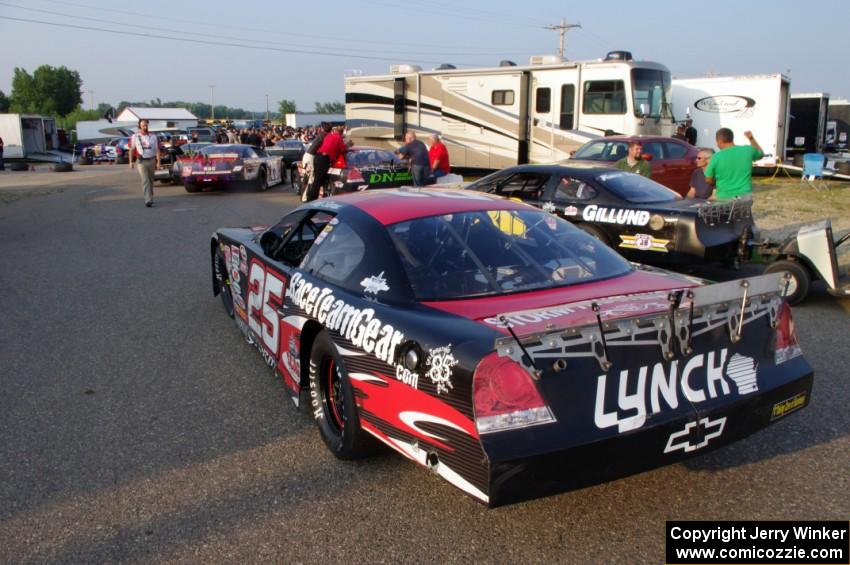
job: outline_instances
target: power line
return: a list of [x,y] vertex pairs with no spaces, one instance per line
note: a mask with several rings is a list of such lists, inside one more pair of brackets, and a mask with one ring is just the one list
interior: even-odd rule
[[[128,27],[132,25],[124,22],[99,18],[40,9],[0,1],[0,5],[55,16],[69,17],[77,19]],[[241,37],[222,35],[217,34],[215,38],[251,43],[267,44],[291,47],[300,47],[316,48],[319,46],[300,43],[290,43],[275,41],[253,39]],[[457,54],[456,52],[406,51],[399,51],[394,49],[392,53],[408,55],[442,56],[447,57]],[[177,33],[198,36],[209,37],[209,33],[203,33],[159,27],[156,31],[163,32]],[[379,53],[385,53],[386,49],[372,49],[357,48],[346,50],[350,52]],[[479,55],[474,53],[464,50],[466,55]],[[486,54],[482,51],[481,55],[491,54],[488,49]],[[499,49],[499,52],[504,52],[504,49]],[[522,51],[526,53],[531,51]]]
[[[0,15],[0,19],[88,31],[96,31],[126,36],[132,36],[179,41],[182,42],[217,46],[222,47],[235,47],[254,50],[336,57],[343,57],[368,60],[389,61],[397,61],[397,57],[384,57],[352,54],[345,52],[320,51],[304,49],[278,48],[273,47],[198,39],[192,39],[152,33],[126,31],[79,25],[5,16]],[[409,59],[410,63],[439,64],[443,61]],[[477,66],[472,63],[456,63],[465,66]]]
[[[61,0],[39,0],[44,2],[94,10],[101,12],[110,12],[119,14],[137,16],[157,20],[173,22],[175,19],[138,12],[94,6]],[[323,37],[323,41],[342,43],[362,43],[397,46],[400,41],[387,41],[371,40],[360,38],[347,38],[334,35]],[[228,29],[279,35],[283,31],[279,29],[253,28],[228,24]],[[443,45],[416,43],[422,47],[431,48],[464,49],[464,54],[469,52],[469,45]],[[218,31],[222,27],[221,22],[206,22],[202,20],[192,19],[193,24],[214,28]],[[317,35],[293,32],[285,29],[286,36],[306,37],[315,39]],[[501,52],[505,51],[506,47],[495,46],[474,48],[472,50],[491,49]]]

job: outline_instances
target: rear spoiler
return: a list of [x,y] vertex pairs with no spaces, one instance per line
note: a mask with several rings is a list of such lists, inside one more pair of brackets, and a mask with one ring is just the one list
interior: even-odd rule
[[780,295],[787,282],[779,272],[749,278],[673,291],[668,294],[669,309],[648,314],[624,317],[603,321],[604,308],[593,302],[592,307],[596,315],[596,322],[577,326],[555,329],[519,337],[507,326],[511,336],[498,338],[495,342],[495,348],[499,356],[508,357],[524,366],[534,378],[539,378],[547,361],[557,371],[563,370],[571,358],[595,358],[602,370],[607,372],[611,367],[609,353],[612,348],[640,346],[657,346],[662,360],[668,361],[676,357],[677,352],[684,356],[692,353],[691,343],[694,338],[723,326],[727,329],[730,342],[737,343],[742,337],[746,325],[767,315],[771,327],[775,329],[782,300]]

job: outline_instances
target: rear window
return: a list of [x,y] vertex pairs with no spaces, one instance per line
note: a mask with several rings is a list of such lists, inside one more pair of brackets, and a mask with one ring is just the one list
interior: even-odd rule
[[614,195],[626,201],[634,203],[658,203],[675,201],[681,198],[677,193],[644,176],[633,173],[617,171],[612,171],[599,174],[595,177],[596,181],[603,185]]
[[631,270],[630,265],[612,250],[559,218],[537,210],[495,210],[470,212],[421,218],[388,226],[388,231],[399,255],[414,294],[419,301],[453,299],[503,294],[589,282],[624,275]]
[[242,158],[249,158],[254,156],[254,152],[250,147],[237,145],[209,145],[204,147],[200,151],[200,153],[206,155],[235,155]]

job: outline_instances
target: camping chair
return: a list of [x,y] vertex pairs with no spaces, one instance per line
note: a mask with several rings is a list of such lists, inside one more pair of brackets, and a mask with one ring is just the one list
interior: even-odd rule
[[804,164],[801,179],[801,185],[804,181],[810,186],[816,190],[829,188],[824,177],[825,166],[824,168],[825,156],[819,153],[806,153],[803,158]]

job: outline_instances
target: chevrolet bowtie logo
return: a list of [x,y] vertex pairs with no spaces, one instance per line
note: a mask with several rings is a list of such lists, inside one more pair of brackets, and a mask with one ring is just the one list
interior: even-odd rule
[[708,445],[709,441],[721,435],[724,429],[726,421],[726,416],[715,420],[711,420],[707,417],[696,421],[687,423],[684,429],[671,434],[664,450],[665,454],[681,449],[688,453],[702,448]]

